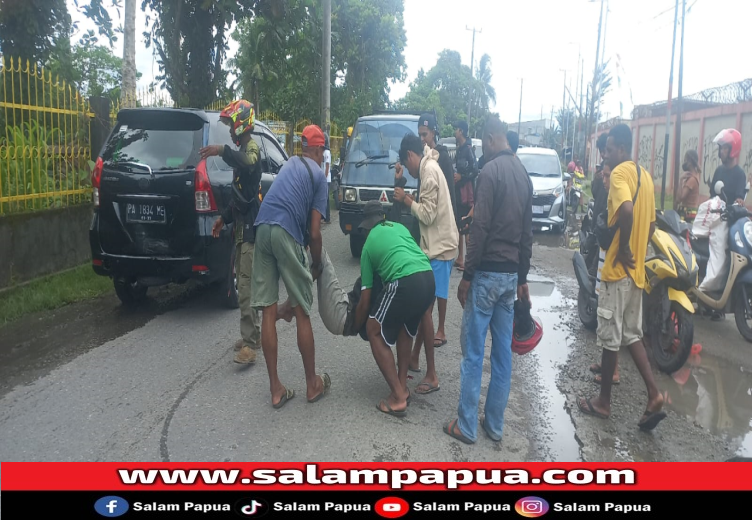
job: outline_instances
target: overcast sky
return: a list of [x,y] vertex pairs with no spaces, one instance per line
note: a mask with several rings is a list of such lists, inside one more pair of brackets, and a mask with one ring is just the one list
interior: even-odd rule
[[[392,86],[391,99],[402,98],[420,68],[429,69],[436,63],[438,53],[445,47],[459,51],[465,64],[470,64],[472,45],[472,26],[478,28],[475,41],[475,68],[483,53],[488,53],[492,59],[493,83],[497,93],[496,111],[508,122],[517,122],[520,106],[520,78],[523,78],[522,120],[550,118],[552,104],[557,111],[563,102],[564,68],[574,96],[579,84],[578,52],[584,62],[584,84],[592,80],[598,32],[599,0],[411,0],[405,0],[406,57],[408,81]],[[608,0],[608,18],[604,14],[605,58],[609,59],[613,86],[604,103],[603,112],[611,117],[619,114],[620,100],[624,105],[624,116],[628,118],[633,106],[667,99],[675,0]],[[752,62],[747,55],[750,48],[748,25],[752,17],[752,0],[686,0],[688,11],[686,21],[683,94],[687,95],[709,88],[752,77]],[[146,49],[141,34],[145,29],[145,17],[139,4],[137,15],[137,68],[143,74],[138,86],[147,86],[159,71],[150,49]],[[678,88],[679,46],[681,29],[679,25],[675,63],[674,97]],[[121,37],[113,52],[122,56]],[[72,0],[68,1],[72,15],[79,20]],[[622,77],[622,90],[617,87],[617,75]],[[621,72],[616,68],[617,56],[621,58]],[[238,47],[231,41],[231,56]]]

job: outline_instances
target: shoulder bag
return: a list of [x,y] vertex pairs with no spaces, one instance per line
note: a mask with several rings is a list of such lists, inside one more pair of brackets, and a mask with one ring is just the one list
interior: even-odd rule
[[[616,233],[618,224],[610,227],[608,225],[608,206],[597,216],[594,231],[599,245],[602,249],[607,250],[610,248]],[[638,179],[636,192],[632,200],[633,205],[635,204],[640,190],[641,182],[641,169],[638,163],[635,162],[637,173],[637,179]]]

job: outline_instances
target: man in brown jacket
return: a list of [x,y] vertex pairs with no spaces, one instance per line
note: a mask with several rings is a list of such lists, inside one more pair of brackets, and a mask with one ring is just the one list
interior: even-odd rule
[[491,366],[491,377],[485,402],[485,417],[481,417],[481,424],[487,436],[494,441],[501,440],[506,406],[510,390],[512,363],[511,345],[512,341],[515,296],[529,303],[530,299],[527,283],[527,279],[532,253],[532,184],[526,171],[519,159],[512,152],[507,141],[507,125],[492,115],[486,123],[483,135],[483,154],[487,160],[477,179],[476,200],[465,269],[458,291],[458,298],[464,310],[461,335],[462,358],[461,369],[461,387],[457,418],[444,426],[445,433],[467,444],[477,441],[478,408],[480,396],[486,335],[490,326],[492,335]]

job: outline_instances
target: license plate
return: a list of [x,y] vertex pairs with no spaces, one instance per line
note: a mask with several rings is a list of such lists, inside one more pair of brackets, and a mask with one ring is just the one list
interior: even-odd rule
[[544,206],[535,206],[535,204],[532,208],[532,212],[535,214],[541,214],[544,212],[543,207]]
[[126,222],[164,224],[166,221],[166,212],[165,205],[161,204],[147,203],[126,203]]

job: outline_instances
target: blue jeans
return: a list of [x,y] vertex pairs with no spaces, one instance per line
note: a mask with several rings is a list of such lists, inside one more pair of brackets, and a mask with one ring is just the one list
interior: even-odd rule
[[459,427],[463,435],[473,441],[477,440],[478,408],[480,397],[485,345],[488,330],[490,326],[492,336],[491,361],[491,377],[485,404],[485,430],[495,440],[501,440],[504,422],[504,414],[510,391],[512,367],[512,357],[511,346],[513,329],[514,303],[516,297],[518,274],[484,272],[480,271],[475,274],[470,288],[464,310],[461,334],[462,359],[461,366],[461,389],[458,409]]

